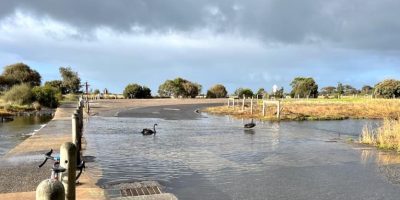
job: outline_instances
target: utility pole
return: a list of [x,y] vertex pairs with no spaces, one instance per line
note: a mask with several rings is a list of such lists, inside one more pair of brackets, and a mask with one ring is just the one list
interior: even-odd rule
[[87,83],[89,82],[85,82],[86,95],[88,95],[89,91],[89,86],[91,86]]

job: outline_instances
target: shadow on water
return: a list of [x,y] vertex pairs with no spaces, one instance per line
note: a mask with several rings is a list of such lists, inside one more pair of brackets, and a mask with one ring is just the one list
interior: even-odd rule
[[[105,186],[117,182],[155,180],[166,186],[167,191],[175,194],[181,199],[348,199],[397,199],[400,194],[399,186],[385,180],[382,175],[388,178],[384,171],[396,171],[396,168],[381,170],[381,163],[385,161],[382,156],[378,159],[363,159],[364,151],[353,144],[348,144],[343,136],[356,139],[366,122],[375,123],[377,121],[357,120],[318,122],[258,122],[255,128],[247,130],[243,129],[244,121],[233,119],[229,117],[208,116],[203,113],[204,117],[197,120],[167,120],[151,118],[113,118],[93,117],[88,125],[87,133],[88,149],[96,149],[97,152],[88,152],[96,157],[96,161],[104,172],[98,184]],[[158,123],[157,135],[143,137],[138,131],[155,123]],[[325,142],[334,139],[335,142]],[[397,167],[398,163],[391,164]],[[341,132],[341,138],[337,137]]]

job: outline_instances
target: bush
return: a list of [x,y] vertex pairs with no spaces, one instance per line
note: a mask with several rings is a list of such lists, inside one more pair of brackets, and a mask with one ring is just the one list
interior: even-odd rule
[[33,96],[30,85],[28,84],[21,84],[19,85],[15,85],[9,90],[5,93],[3,97],[2,97],[4,101],[14,103],[21,105],[27,105],[32,103],[33,101]]
[[235,95],[236,95],[240,98],[244,97],[243,96],[243,95],[247,98],[249,98],[253,96],[254,94],[252,90],[248,88],[238,88],[237,90],[236,88]]
[[47,85],[45,86],[37,86],[32,89],[32,92],[35,100],[40,103],[40,105],[47,107],[54,108],[56,108],[59,104],[60,97],[61,95],[60,91],[56,88]]
[[396,97],[394,98],[400,97],[400,81],[392,79],[387,79],[389,80],[385,80],[375,85],[375,90],[374,92],[375,96],[385,98],[391,98]]
[[207,98],[225,98],[227,95],[227,91],[225,87],[226,86],[220,85],[222,84],[217,84],[210,88],[207,92]]
[[126,86],[123,92],[123,96],[126,98],[150,98],[151,96],[151,91],[148,87],[144,86],[141,86],[137,84],[130,84]]

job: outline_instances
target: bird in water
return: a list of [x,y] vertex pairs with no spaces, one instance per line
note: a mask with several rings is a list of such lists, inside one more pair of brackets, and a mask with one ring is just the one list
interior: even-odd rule
[[141,133],[144,135],[149,135],[156,134],[156,129],[154,128],[158,125],[156,124],[154,124],[153,129],[153,130],[145,128],[146,129],[143,129]]
[[256,126],[256,125],[253,121],[253,120],[252,118],[251,122],[244,125],[244,128],[252,128]]

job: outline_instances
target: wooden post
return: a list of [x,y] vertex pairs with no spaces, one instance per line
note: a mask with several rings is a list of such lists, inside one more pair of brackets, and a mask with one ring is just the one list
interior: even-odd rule
[[228,105],[227,105],[229,109],[230,103],[230,98],[228,98]]
[[244,94],[243,95],[242,107],[242,111],[244,111],[245,99],[246,98]]
[[38,186],[36,190],[36,200],[65,200],[65,190],[63,185],[60,181],[56,181],[48,179],[43,181],[38,185]]
[[66,169],[66,171],[61,174],[61,181],[64,186],[65,192],[65,200],[75,200],[76,198],[76,169],[77,165],[76,161],[77,151],[76,147],[73,143],[69,142],[65,142],[60,148],[60,166]]
[[265,112],[266,106],[265,105],[265,101],[263,101],[263,107],[262,112],[263,116],[265,116]]
[[251,99],[251,116],[253,113],[253,96]]
[[233,98],[233,107],[235,110],[235,98]]
[[277,118],[279,121],[280,117],[280,102],[278,99],[277,106]]
[[79,163],[81,162],[80,155],[82,139],[82,131],[79,126],[79,115],[76,110],[75,112],[72,116],[72,143],[76,146],[77,150],[76,151],[77,153],[76,158],[77,158],[76,162]]

